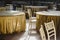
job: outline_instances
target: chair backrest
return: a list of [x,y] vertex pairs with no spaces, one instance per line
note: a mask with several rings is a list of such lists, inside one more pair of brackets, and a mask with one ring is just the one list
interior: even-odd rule
[[32,13],[31,9],[27,9],[27,13],[28,11],[29,18],[32,17]]
[[45,23],[44,22],[46,30],[48,38],[48,40],[50,40],[52,36],[54,36],[54,40],[56,40],[56,31],[53,20],[51,22]]
[[43,25],[41,25],[41,27],[39,31],[41,36],[41,38],[42,40],[46,40],[46,36],[43,28]]

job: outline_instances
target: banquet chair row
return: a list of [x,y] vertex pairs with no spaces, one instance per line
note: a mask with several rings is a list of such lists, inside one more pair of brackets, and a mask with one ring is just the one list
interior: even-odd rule
[[[41,25],[41,27],[39,31],[41,36],[41,39],[44,40],[52,40],[51,37],[53,37],[53,40],[56,40],[56,31],[53,20],[51,22],[45,23],[43,24],[46,26]],[[45,33],[44,26],[46,30],[46,31]],[[47,37],[46,35],[47,33]]]

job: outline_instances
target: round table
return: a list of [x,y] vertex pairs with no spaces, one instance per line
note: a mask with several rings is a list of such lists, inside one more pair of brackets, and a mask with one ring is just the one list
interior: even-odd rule
[[60,29],[60,11],[47,11],[49,12],[44,11],[42,12],[36,12],[37,17],[36,28],[38,32],[40,28],[41,23],[43,26],[45,22],[46,22],[46,23],[51,21],[52,19],[54,22],[57,34],[58,36],[60,32],[59,33]]
[[0,12],[0,34],[8,34],[12,33],[17,32],[25,31],[25,26],[26,22],[25,17],[25,13],[20,11],[15,11],[11,10],[13,11],[6,11]]
[[27,11],[27,9],[31,9],[33,17],[34,16],[35,16],[37,15],[33,12],[42,11],[47,11],[48,9],[48,7],[46,6],[25,6],[25,11]]

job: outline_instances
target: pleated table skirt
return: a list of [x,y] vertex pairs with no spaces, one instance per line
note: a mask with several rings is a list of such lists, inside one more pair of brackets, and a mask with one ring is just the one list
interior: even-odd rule
[[26,24],[25,20],[26,22],[25,17],[24,15],[19,15],[21,16],[0,16],[0,34],[8,34],[12,33],[17,32],[25,31],[25,24]]

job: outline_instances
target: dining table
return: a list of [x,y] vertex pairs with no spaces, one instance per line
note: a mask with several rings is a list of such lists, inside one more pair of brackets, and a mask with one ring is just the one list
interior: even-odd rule
[[39,32],[40,26],[40,25],[44,25],[44,23],[47,23],[52,21],[53,19],[56,30],[58,37],[60,34],[59,30],[60,32],[60,11],[43,11],[41,12],[36,12],[36,20],[37,20],[36,24],[36,28],[37,32]]
[[47,10],[49,8],[46,6],[25,6],[25,10],[28,10],[26,9],[30,8],[35,11],[40,11]]
[[0,11],[6,11],[7,8],[5,7],[0,7]]
[[11,34],[17,32],[25,31],[26,26],[26,22],[25,13],[21,11],[16,11],[11,10],[7,11],[1,11],[0,14],[0,34]]
[[48,6],[26,6],[25,5],[24,10],[27,11],[27,9],[31,9],[33,17],[34,16],[35,16],[37,15],[33,12],[42,11],[47,11],[48,10]]

